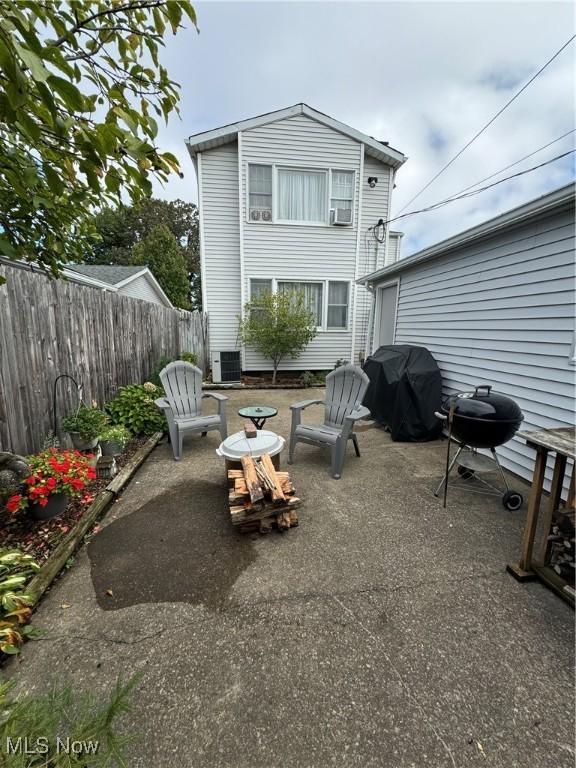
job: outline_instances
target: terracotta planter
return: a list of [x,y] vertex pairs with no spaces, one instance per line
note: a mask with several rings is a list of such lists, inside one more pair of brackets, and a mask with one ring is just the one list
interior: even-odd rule
[[80,451],[85,451],[92,450],[97,447],[98,442],[98,438],[87,438],[79,433],[77,432],[70,432],[69,434],[73,444],[74,448]]
[[36,501],[29,504],[29,511],[32,517],[37,520],[46,520],[51,519],[63,513],[68,505],[70,498],[66,493],[57,493],[49,496],[47,505],[43,506],[39,505]]

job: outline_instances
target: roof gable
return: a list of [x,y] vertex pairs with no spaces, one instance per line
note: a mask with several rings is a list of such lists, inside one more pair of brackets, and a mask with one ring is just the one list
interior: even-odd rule
[[303,103],[234,123],[215,129],[190,136],[186,143],[190,154],[194,158],[200,152],[217,147],[236,140],[238,133],[299,115],[304,115],[345,135],[363,144],[367,153],[396,168],[403,164],[407,158],[399,151],[391,147],[385,142],[379,141]]
[[147,268],[143,266],[105,265],[95,265],[79,264],[77,265],[67,265],[67,269],[96,279],[114,286],[132,278],[141,273]]

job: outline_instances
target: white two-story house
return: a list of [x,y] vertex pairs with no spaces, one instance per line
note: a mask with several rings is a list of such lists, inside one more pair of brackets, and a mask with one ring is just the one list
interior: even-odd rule
[[290,107],[192,136],[186,141],[198,177],[203,305],[209,315],[210,353],[240,351],[243,371],[270,371],[272,364],[250,348],[240,349],[238,338],[238,318],[245,303],[262,291],[302,290],[317,319],[318,334],[298,359],[284,359],[280,370],[325,370],[333,368],[337,359],[362,360],[367,348],[371,297],[366,288],[355,283],[360,276],[390,264],[398,258],[401,234],[389,231],[384,224],[389,218],[395,172],[407,159],[401,152],[301,103]]

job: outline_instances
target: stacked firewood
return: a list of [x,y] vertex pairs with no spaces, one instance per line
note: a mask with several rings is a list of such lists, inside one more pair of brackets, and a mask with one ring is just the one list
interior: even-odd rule
[[232,524],[238,527],[241,532],[259,531],[261,533],[269,533],[274,526],[281,532],[298,525],[298,509],[302,501],[295,495],[295,490],[288,473],[276,470],[269,455],[265,453],[259,460],[248,456],[242,458],[242,470],[228,470],[229,496],[229,509]]
[[556,572],[569,584],[575,586],[575,522],[573,510],[557,510],[554,514],[552,528],[548,537],[549,547],[549,563]]

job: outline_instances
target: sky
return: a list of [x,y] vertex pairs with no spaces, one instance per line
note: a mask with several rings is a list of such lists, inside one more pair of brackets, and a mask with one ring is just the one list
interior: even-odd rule
[[[174,119],[159,131],[158,145],[180,157],[184,179],[173,178],[165,188],[155,187],[156,196],[197,202],[196,177],[184,143],[189,135],[302,102],[400,150],[409,158],[397,174],[392,209],[394,216],[576,31],[573,4],[558,2],[332,2],[268,2],[200,2],[195,5],[200,33],[190,27],[167,41],[162,60],[172,78],[181,84],[181,120]],[[453,195],[575,128],[576,60],[575,40],[453,165],[434,182],[404,213],[422,208]],[[574,154],[538,170],[432,212],[422,213],[394,222],[391,227],[404,232],[403,257],[556,188],[574,179]],[[574,133],[491,180],[487,184],[574,149]]]

